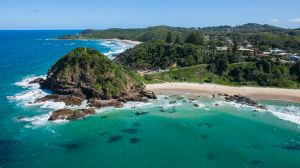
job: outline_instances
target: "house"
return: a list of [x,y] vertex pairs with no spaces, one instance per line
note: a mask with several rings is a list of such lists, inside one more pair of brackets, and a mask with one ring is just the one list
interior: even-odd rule
[[252,49],[241,47],[237,50],[241,51],[244,56],[253,56],[254,54],[254,50]]
[[288,60],[292,62],[296,62],[300,61],[300,57],[295,54],[291,54],[293,55],[288,56]]
[[228,47],[217,47],[215,48],[219,51],[227,51],[228,49]]

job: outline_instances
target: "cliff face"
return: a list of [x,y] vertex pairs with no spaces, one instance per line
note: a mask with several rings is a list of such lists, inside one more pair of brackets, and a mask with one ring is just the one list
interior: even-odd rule
[[91,49],[77,48],[72,51],[64,56],[53,65],[48,72],[46,80],[41,82],[42,88],[48,89],[57,94],[66,95],[70,95],[79,97],[87,99],[94,98],[98,98],[103,100],[114,99],[118,99],[126,95],[137,94],[143,93],[144,89],[144,85],[137,75],[131,72],[127,72],[119,65],[110,60],[105,56],[99,52],[95,50]]

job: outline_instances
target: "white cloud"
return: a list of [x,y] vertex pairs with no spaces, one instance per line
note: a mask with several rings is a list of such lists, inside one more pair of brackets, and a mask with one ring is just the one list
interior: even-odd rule
[[293,18],[295,19],[291,19],[290,22],[295,23],[299,23],[300,25],[300,18]]
[[270,19],[269,22],[276,23],[280,22],[279,21],[278,19]]

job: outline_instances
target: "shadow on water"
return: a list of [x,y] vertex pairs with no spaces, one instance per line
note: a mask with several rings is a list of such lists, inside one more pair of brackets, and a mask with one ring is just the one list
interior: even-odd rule
[[257,167],[262,165],[262,161],[258,160],[253,160],[249,162],[249,165],[252,166]]
[[114,136],[112,136],[108,139],[107,143],[111,143],[119,141],[122,139],[122,136],[118,135]]
[[[10,140],[0,139],[0,163],[9,163],[10,159],[10,158],[12,155],[13,150],[14,146],[15,144],[16,146],[17,141]],[[1,168],[1,164],[0,166]]]
[[204,122],[206,123],[199,123],[198,126],[200,127],[204,127],[211,128],[212,126],[212,124],[210,123]]
[[206,153],[205,156],[208,160],[214,160],[215,156],[214,157],[214,153]]
[[131,134],[136,134],[138,131],[138,129],[128,128],[129,129],[125,129],[121,130],[121,132]]
[[103,132],[102,132],[98,135],[103,136],[108,135],[110,133],[107,131]]
[[141,124],[136,122],[131,125],[134,127],[141,127]]
[[61,145],[68,150],[76,150],[82,147],[82,144],[80,143],[68,143]]
[[131,144],[135,144],[140,142],[141,141],[137,138],[131,138],[130,141]]

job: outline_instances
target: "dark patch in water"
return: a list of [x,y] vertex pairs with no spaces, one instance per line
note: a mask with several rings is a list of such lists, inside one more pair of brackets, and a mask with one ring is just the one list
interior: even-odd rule
[[110,133],[106,131],[101,133],[98,135],[103,136],[108,134]]
[[0,163],[9,163],[11,159],[12,154],[14,146],[14,144],[15,146],[17,141],[10,140],[0,139]]
[[134,127],[141,127],[141,124],[136,122],[131,125]]
[[104,119],[108,117],[109,116],[101,116],[100,118]]
[[130,143],[135,144],[140,142],[141,141],[137,138],[131,138],[130,141]]
[[74,150],[80,148],[82,145],[79,143],[67,143],[69,144],[65,144],[62,146],[69,150]]
[[206,154],[205,155],[208,160],[213,160],[215,158],[214,153],[208,153]]
[[206,135],[202,135],[201,138],[203,139],[207,139],[209,137]]
[[294,144],[286,144],[281,146],[281,148],[289,150],[295,150],[299,151],[300,149],[300,144],[298,143]]
[[116,135],[117,136],[112,136],[108,139],[107,143],[110,143],[118,141],[122,139],[122,136]]
[[135,115],[138,116],[148,114],[150,112],[136,112]]
[[212,124],[210,123],[204,122],[206,123],[199,123],[198,126],[203,127],[211,128],[212,126]]
[[138,129],[128,128],[129,129],[125,129],[121,130],[121,132],[131,134],[136,134],[138,131]]
[[249,165],[254,166],[256,167],[261,165],[262,163],[262,161],[258,160],[252,160],[249,164]]

